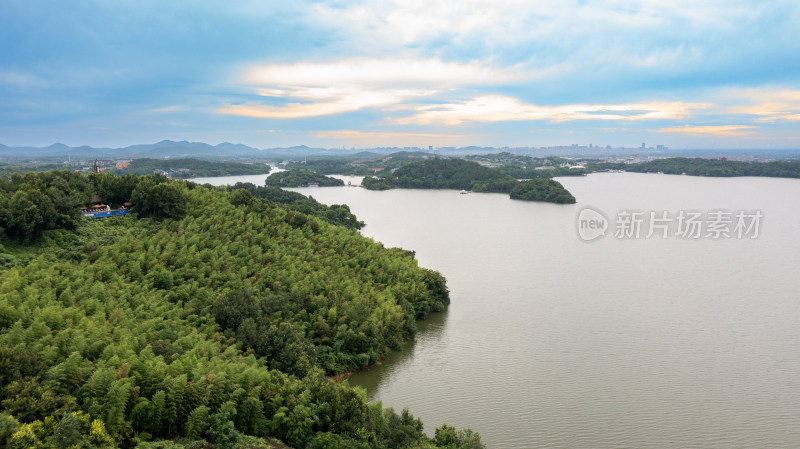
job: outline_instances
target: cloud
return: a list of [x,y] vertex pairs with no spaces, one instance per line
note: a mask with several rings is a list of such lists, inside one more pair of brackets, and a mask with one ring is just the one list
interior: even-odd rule
[[307,62],[292,64],[275,64],[249,67],[240,80],[265,99],[264,103],[229,104],[218,109],[218,113],[269,119],[294,119],[332,115],[372,108],[388,111],[413,111],[411,116],[389,119],[396,124],[457,125],[466,122],[489,122],[546,120],[556,122],[580,120],[645,120],[686,119],[694,110],[710,107],[708,103],[666,102],[647,102],[624,104],[578,104],[555,106],[537,106],[513,97],[489,93],[476,96],[464,94],[473,91],[490,91],[523,81],[529,82],[547,72],[527,70],[519,66],[497,67],[475,61],[464,63],[444,62],[437,59],[366,59],[361,58],[329,62]]
[[579,105],[541,106],[525,103],[515,98],[496,95],[487,95],[468,100],[446,104],[418,107],[415,115],[394,120],[400,124],[415,124],[428,125],[432,124],[457,125],[466,122],[488,122],[546,120],[554,122],[562,122],[580,120],[620,120],[625,121],[679,119],[689,117],[694,109],[706,108],[711,105],[704,103],[665,102],[622,104],[600,105]]
[[49,84],[45,80],[25,72],[5,70],[0,70],[0,86],[6,86],[19,89],[36,88],[45,87]]
[[790,121],[800,121],[800,114],[784,114],[780,115],[776,115],[769,117],[763,117],[758,119],[757,121],[762,122]]
[[429,145],[444,146],[466,144],[470,142],[474,142],[476,135],[466,134],[420,133],[408,132],[364,132],[353,130],[337,130],[333,131],[321,131],[316,133],[315,137],[323,139],[330,139],[347,141],[350,144],[376,146],[417,146],[424,147]]
[[258,95],[272,99],[289,100],[283,104],[274,105],[253,103],[223,106],[217,112],[251,117],[289,119],[322,116],[356,111],[367,108],[396,107],[410,100],[429,97],[468,86],[477,86],[509,82],[531,76],[530,72],[523,75],[518,67],[498,68],[478,62],[459,63],[445,62],[435,59],[366,59],[360,58],[326,62],[307,62],[292,64],[275,64],[252,67],[246,70],[240,81],[252,88]]
[[528,74],[524,74],[516,67],[498,69],[484,62],[475,61],[462,63],[448,62],[433,58],[426,59],[414,58],[348,58],[329,62],[304,62],[292,64],[271,64],[253,67],[246,70],[242,78],[245,83],[260,86],[300,86],[315,87],[362,86],[377,87],[402,85],[407,86],[436,86],[440,88],[451,86],[498,84],[521,78],[529,78]]
[[723,89],[721,94],[727,101],[737,103],[726,108],[724,112],[731,114],[741,114],[758,116],[757,122],[794,121],[800,120],[800,90],[796,90],[771,86],[754,88]]
[[146,112],[151,113],[156,113],[154,114],[165,113],[178,112],[186,110],[186,107],[177,105],[171,105],[173,106],[169,106],[151,109]]
[[400,99],[390,93],[376,92],[357,92],[352,95],[343,95],[339,97],[333,97],[329,93],[325,95],[331,100],[325,101],[318,101],[307,103],[289,103],[277,106],[250,103],[241,105],[229,105],[218,109],[218,113],[258,118],[283,119],[293,119],[314,117],[352,112],[367,108],[388,105]]
[[[386,139],[435,139],[434,133],[473,132],[478,144],[527,145],[532,137],[555,143],[570,131],[577,138],[621,144],[630,137],[598,127],[623,129],[632,136],[679,128],[657,136],[691,143],[704,127],[696,127],[694,135],[681,125],[733,124],[761,128],[728,131],[749,134],[745,140],[796,135],[800,118],[800,60],[800,39],[796,39],[800,5],[796,0],[671,0],[303,0],[281,3],[245,0],[224,8],[210,2],[124,2],[33,8],[26,1],[13,4],[0,17],[0,37],[26,45],[9,47],[0,70],[0,126],[11,140],[17,133],[40,139],[38,129],[52,127],[67,135],[77,135],[76,122],[115,124],[110,129],[129,136],[124,124],[141,123],[141,115],[151,118],[151,135],[159,135],[164,120],[194,123],[203,135],[218,134],[217,140],[231,140],[225,133],[255,134],[268,127],[282,130],[269,137],[287,143],[311,143],[319,129],[382,130]],[[365,132],[350,138],[365,142],[382,134]],[[403,135],[410,130],[432,135]]]
[[646,30],[651,32],[655,29],[668,28],[677,23],[682,24],[683,33],[699,28],[730,29],[732,22],[747,19],[759,14],[763,8],[758,2],[740,2],[735,5],[722,1],[675,0],[668,2],[657,0],[599,0],[591,2],[576,0],[549,1],[545,0],[463,0],[457,1],[375,0],[367,2],[318,2],[309,12],[311,20],[336,28],[352,38],[370,37],[363,45],[412,45],[445,39],[454,44],[469,40],[472,35],[480,35],[486,43],[496,46],[553,37],[561,30],[567,29],[580,36],[591,34],[599,30]]
[[[701,2],[690,0],[594,0],[590,2],[579,0],[461,0],[457,1],[376,0],[347,2],[333,1],[318,2],[308,9],[307,20],[331,31],[334,37],[325,46],[344,54],[355,49],[362,55],[402,54],[433,55],[450,59],[468,58],[533,67],[558,68],[549,79],[562,83],[566,77],[581,79],[603,78],[605,82],[622,79],[648,80],[655,85],[664,78],[681,81],[685,85],[699,85],[708,81],[756,76],[770,79],[771,73],[755,69],[753,61],[776,64],[775,55],[797,54],[798,42],[789,38],[800,15],[795,0],[776,0],[771,2],[710,0]],[[763,51],[763,43],[772,43],[770,51]]]
[[742,125],[725,125],[703,126],[696,126],[686,125],[682,127],[668,128],[663,128],[657,131],[663,133],[682,133],[696,135],[734,136],[745,136],[750,134],[744,130],[756,129],[758,127]]

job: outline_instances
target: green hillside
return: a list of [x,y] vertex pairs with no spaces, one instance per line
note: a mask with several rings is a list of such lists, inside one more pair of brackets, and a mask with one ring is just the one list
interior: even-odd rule
[[191,158],[167,159],[145,159],[134,159],[124,168],[116,169],[114,173],[121,174],[148,175],[158,172],[168,173],[171,177],[181,179],[185,178],[264,174],[269,173],[270,167],[263,163],[249,163],[214,161],[210,161]]
[[[478,435],[444,426],[430,439],[422,433],[422,423],[405,411],[401,413],[367,402],[364,392],[328,377],[377,362],[381,354],[415,335],[415,320],[448,306],[449,296],[441,274],[419,267],[410,252],[387,248],[342,226],[336,226],[240,190],[229,191],[156,177],[141,177],[133,187],[133,197],[151,206],[137,214],[100,220],[76,217],[48,222],[33,244],[31,237],[5,241],[0,267],[0,445],[10,447],[238,447],[267,447],[267,440],[279,440],[294,448],[481,447]],[[111,190],[116,178],[57,173],[20,176],[1,184],[0,219],[11,217],[9,197],[32,195],[44,202],[66,197],[78,202],[103,182]],[[170,440],[154,446],[147,441]],[[170,214],[159,213],[161,203]]]

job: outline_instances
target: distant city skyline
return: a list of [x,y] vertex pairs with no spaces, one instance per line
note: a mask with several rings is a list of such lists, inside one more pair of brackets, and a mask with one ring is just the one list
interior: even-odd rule
[[646,143],[646,147],[758,149],[800,148],[800,41],[797,37],[800,7],[796,1],[597,0],[581,1],[464,0],[459,2],[357,1],[238,2],[223,6],[217,2],[93,1],[76,3],[55,1],[17,2],[0,0],[0,143],[11,146],[47,146],[59,141],[71,146],[118,147],[163,140],[242,143],[259,149],[303,145],[328,148],[412,147],[539,147],[573,145],[634,148]]

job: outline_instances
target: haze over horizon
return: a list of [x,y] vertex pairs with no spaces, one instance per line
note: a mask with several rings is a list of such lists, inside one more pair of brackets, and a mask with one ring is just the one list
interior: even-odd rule
[[620,0],[541,2],[511,0],[446,2],[356,1],[241,2],[223,7],[213,2],[95,1],[76,4],[51,1],[17,2],[0,0],[0,99],[0,142],[12,146],[47,146],[59,141],[71,146],[119,147],[163,140],[242,143],[259,149],[303,145],[320,147],[445,146],[539,147],[571,144],[622,147],[665,145],[674,148],[800,148],[800,46],[795,25],[800,22],[800,4],[793,1],[628,1]]

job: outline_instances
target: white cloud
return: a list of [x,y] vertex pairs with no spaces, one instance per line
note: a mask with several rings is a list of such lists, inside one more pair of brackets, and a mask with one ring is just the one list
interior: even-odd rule
[[449,63],[434,59],[365,59],[361,58],[328,62],[265,65],[247,69],[241,81],[248,84],[260,95],[289,101],[284,104],[274,105],[251,103],[240,105],[229,105],[219,109],[221,113],[264,118],[298,118],[330,115],[355,111],[367,108],[396,108],[410,100],[429,98],[441,93],[465,87],[511,82],[525,76],[517,67],[499,69],[478,62],[462,63]]
[[167,113],[178,112],[186,110],[186,107],[178,105],[170,105],[172,106],[167,106],[148,110],[147,112],[156,114]]
[[758,119],[758,121],[763,122],[789,121],[800,121],[800,114],[779,114],[781,115],[776,115],[768,117],[763,117]]
[[598,29],[650,29],[680,21],[685,32],[693,23],[706,27],[727,27],[732,19],[752,12],[758,6],[732,5],[728,2],[698,2],[694,0],[675,0],[668,2],[660,0],[610,0],[587,2],[575,0],[461,0],[456,2],[444,0],[374,0],[367,2],[358,2],[344,6],[337,2],[324,2],[316,5],[310,14],[318,22],[341,28],[353,36],[368,36],[373,40],[365,45],[380,41],[410,45],[446,36],[455,36],[462,39],[474,34],[480,34],[495,44],[512,42],[546,36],[566,30],[580,34],[590,33]]
[[47,81],[30,74],[17,71],[0,70],[0,86],[4,85],[15,88],[35,88],[44,87],[48,85]]
[[499,68],[478,62],[461,63],[445,62],[435,59],[374,59],[359,58],[328,62],[309,62],[255,66],[246,70],[240,80],[266,99],[261,103],[231,104],[218,109],[220,113],[260,118],[292,119],[333,115],[371,108],[401,114],[411,110],[411,115],[389,120],[397,124],[457,125],[467,122],[488,122],[544,120],[555,122],[582,120],[648,120],[683,119],[692,115],[695,110],[712,107],[709,103],[671,102],[642,102],[618,104],[573,104],[553,106],[534,105],[513,97],[495,94],[469,95],[470,90],[491,91],[494,86],[510,84],[539,76],[544,72],[527,71],[519,67]]
[[560,65],[569,61],[581,69],[602,66],[611,59],[618,66],[624,66],[627,59],[646,66],[666,68],[677,60],[701,63],[704,59],[701,47],[706,47],[709,35],[739,38],[742,25],[749,24],[767,8],[760,2],[744,2],[680,0],[597,0],[589,2],[574,0],[373,0],[343,4],[339,2],[320,2],[309,10],[309,21],[323,27],[335,30],[342,41],[352,43],[360,54],[378,55],[387,51],[408,52],[417,49],[435,54],[454,55],[485,51],[484,57],[502,56],[510,49],[518,61],[539,65]]
[[350,144],[372,146],[383,146],[387,145],[404,146],[423,146],[434,145],[438,146],[465,145],[475,141],[479,136],[471,134],[420,133],[408,132],[364,132],[353,130],[336,130],[334,131],[321,131],[316,133],[315,137],[323,139],[327,139],[345,141]]
[[330,62],[304,62],[292,64],[272,64],[253,67],[247,70],[242,78],[245,83],[257,86],[276,86],[280,89],[289,86],[293,89],[336,87],[347,86],[354,87],[419,86],[434,86],[441,88],[452,86],[498,84],[521,79],[529,79],[532,74],[522,71],[519,67],[495,68],[488,64],[476,61],[464,63],[444,62],[438,59],[402,58],[349,58]]
[[293,119],[331,115],[357,111],[362,109],[387,105],[400,99],[390,93],[383,93],[375,91],[364,91],[332,98],[331,93],[327,92],[323,95],[326,100],[307,103],[290,103],[277,106],[258,104],[230,105],[217,109],[220,113],[260,118]]
[[749,134],[749,130],[757,128],[753,126],[739,125],[724,125],[702,126],[695,126],[687,125],[682,127],[666,128],[659,129],[659,132],[664,133],[679,133],[695,135],[708,135],[728,137],[735,136],[745,136]]
[[800,116],[800,90],[771,86],[756,88],[730,88],[722,90],[719,95],[721,101],[726,101],[730,105],[722,112],[730,114],[741,114],[758,116],[758,121],[763,122],[786,121],[797,121]]
[[456,125],[466,122],[489,122],[512,121],[545,120],[556,122],[583,120],[655,120],[687,118],[694,110],[710,107],[705,103],[665,102],[637,103],[631,104],[542,106],[525,103],[515,98],[495,95],[488,95],[464,101],[428,106],[417,107],[417,113],[409,117],[395,119],[398,124],[414,124],[429,125],[433,124]]

